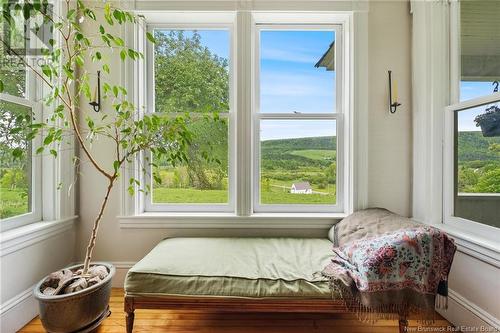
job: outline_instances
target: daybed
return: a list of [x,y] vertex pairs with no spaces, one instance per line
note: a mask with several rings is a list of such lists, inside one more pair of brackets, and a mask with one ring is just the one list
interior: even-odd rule
[[[132,333],[135,309],[184,309],[237,312],[313,312],[340,313],[348,311],[337,295],[332,294],[328,281],[319,273],[328,263],[332,255],[332,244],[328,239],[306,238],[170,238],[160,243],[128,272],[125,284],[125,304],[127,332]],[[405,331],[407,324],[406,319],[400,319],[400,332]]]

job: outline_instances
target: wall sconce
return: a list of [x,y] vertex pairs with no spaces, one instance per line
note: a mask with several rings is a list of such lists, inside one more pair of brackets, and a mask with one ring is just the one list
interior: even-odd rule
[[93,109],[95,112],[99,112],[101,109],[101,101],[100,82],[100,71],[97,71],[97,85],[96,90],[94,93],[93,101],[89,103],[93,108]]
[[393,86],[392,79],[392,71],[388,70],[389,84],[389,107],[390,113],[394,114],[396,111],[398,106],[401,106],[401,103],[398,102],[398,88],[396,79]]

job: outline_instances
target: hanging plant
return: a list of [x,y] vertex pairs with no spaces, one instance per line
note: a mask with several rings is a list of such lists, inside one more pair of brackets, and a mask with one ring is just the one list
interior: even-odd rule
[[493,105],[485,110],[485,113],[479,115],[475,117],[474,121],[476,122],[476,126],[481,128],[484,137],[491,137],[500,136],[500,109],[497,105]]

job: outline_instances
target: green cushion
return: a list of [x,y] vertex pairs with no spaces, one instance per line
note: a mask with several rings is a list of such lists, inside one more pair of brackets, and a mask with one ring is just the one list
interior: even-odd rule
[[327,265],[332,255],[332,244],[328,239],[296,238],[170,238],[162,241],[147,255],[129,270],[125,283],[126,294],[141,295],[220,296],[261,298],[268,297],[279,297],[328,298],[332,297],[327,280],[318,273]]

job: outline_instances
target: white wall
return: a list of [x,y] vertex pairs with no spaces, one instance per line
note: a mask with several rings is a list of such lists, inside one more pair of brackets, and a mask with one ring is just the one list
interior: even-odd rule
[[[369,151],[369,193],[368,202],[370,207],[383,207],[400,214],[407,216],[411,215],[411,189],[412,139],[411,120],[412,116],[411,97],[411,17],[409,11],[409,3],[405,1],[378,1],[370,3],[369,24]],[[388,110],[388,70],[392,70],[393,80],[397,80],[399,91],[399,98],[401,105],[395,114],[390,114]]]
[[[411,133],[410,80],[410,18],[408,1],[378,1],[370,3],[369,20],[369,77],[369,169],[370,182],[369,199],[370,205],[385,207],[404,215],[410,214]],[[310,229],[291,230],[287,229],[266,229],[262,230],[232,229],[124,229],[120,227],[116,216],[120,214],[120,190],[116,187],[110,198],[108,209],[104,216],[94,255],[95,260],[104,260],[127,265],[140,259],[163,238],[175,236],[306,236],[326,237],[326,230]],[[103,178],[95,173],[87,163],[83,163],[81,171],[79,213],[81,220],[77,230],[77,256],[82,259],[94,216],[99,204],[105,183]],[[402,106],[395,115],[389,115],[387,107],[387,72],[391,68],[398,80]],[[93,147],[100,160],[109,164],[112,159],[109,146],[102,140]],[[114,62],[112,70],[116,83],[121,82],[118,64]]]
[[456,325],[482,327],[480,326],[500,328],[500,262],[484,261],[479,259],[472,253],[464,253],[460,246],[459,250],[455,256],[450,275],[449,287],[450,291],[449,302],[449,308],[441,313],[448,319]]
[[38,305],[33,296],[33,286],[46,275],[68,265],[74,261],[74,253],[75,231],[72,221],[61,222],[49,232],[33,233],[22,238],[7,240],[2,236],[0,260],[0,332],[9,333],[17,331],[38,314]]

